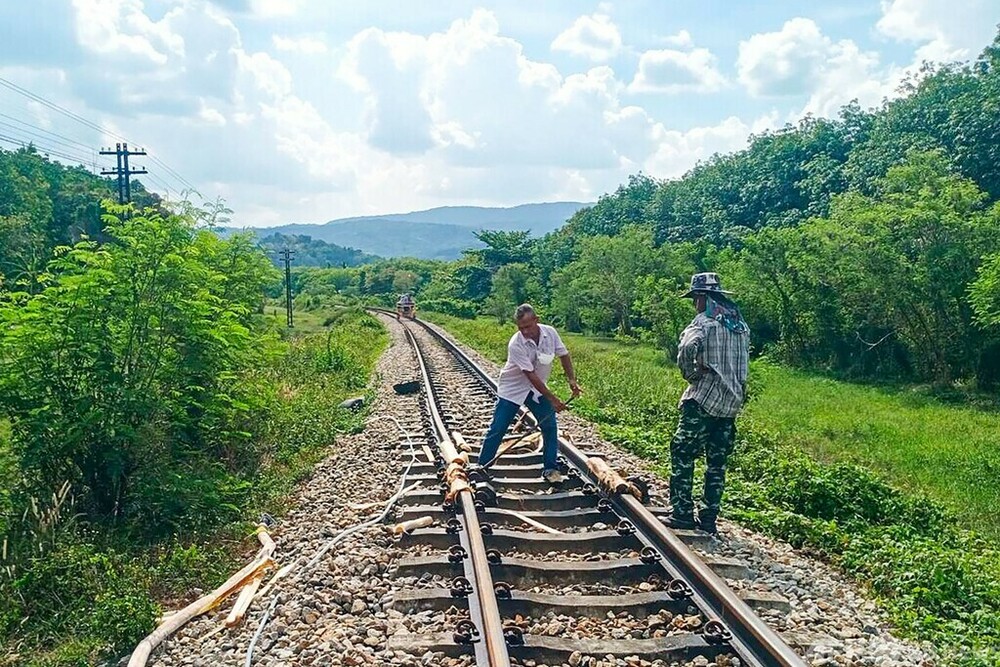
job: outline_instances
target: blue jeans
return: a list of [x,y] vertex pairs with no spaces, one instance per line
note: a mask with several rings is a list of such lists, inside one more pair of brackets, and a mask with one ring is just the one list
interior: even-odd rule
[[[543,470],[557,469],[558,433],[555,410],[546,397],[539,396],[537,402],[530,394],[524,404],[539,422],[544,444],[543,455]],[[480,465],[488,466],[492,464],[506,431],[514,421],[520,408],[518,404],[503,398],[498,398],[491,424],[483,442],[479,458]]]

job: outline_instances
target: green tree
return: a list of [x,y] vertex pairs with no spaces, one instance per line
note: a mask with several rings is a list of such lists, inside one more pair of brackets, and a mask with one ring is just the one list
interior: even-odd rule
[[538,295],[540,288],[537,280],[533,275],[531,267],[523,263],[512,263],[500,267],[493,278],[491,292],[485,303],[486,312],[492,315],[501,323],[509,321],[515,308],[522,303],[531,301]]
[[619,235],[611,237],[597,236],[583,239],[579,258],[563,270],[571,276],[572,289],[580,303],[580,313],[586,326],[598,331],[607,331],[615,329],[626,335],[632,335],[634,311],[640,278],[654,270],[656,258],[653,247],[652,231],[648,228],[635,226],[626,228]]
[[[13,447],[29,491],[46,491],[71,481],[86,512],[96,517],[146,520],[152,530],[199,508],[185,505],[184,487],[198,483],[198,473],[210,475],[203,483],[221,482],[219,464],[193,467],[193,461],[240,461],[233,447],[250,436],[241,434],[254,406],[239,378],[242,370],[256,363],[262,348],[249,315],[259,307],[262,286],[277,277],[266,257],[242,238],[224,242],[210,232],[197,230],[192,219],[151,209],[136,213],[111,205],[104,221],[110,243],[83,241],[60,252],[41,279],[43,289],[37,294],[13,293],[0,308],[0,407],[11,417]],[[203,507],[207,514],[218,513],[219,507]]]
[[485,244],[484,248],[468,250],[463,253],[467,256],[474,259],[476,263],[492,273],[496,272],[501,266],[514,263],[525,263],[530,259],[533,242],[528,231],[482,230],[473,233],[475,237],[480,241]]

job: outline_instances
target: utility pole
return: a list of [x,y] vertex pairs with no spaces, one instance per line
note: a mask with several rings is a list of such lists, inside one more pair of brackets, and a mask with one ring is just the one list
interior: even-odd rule
[[291,291],[290,264],[293,260],[295,251],[286,248],[279,251],[280,258],[284,261],[285,269],[286,312],[287,320],[287,326],[291,328],[293,324],[292,297]]
[[131,203],[131,176],[148,173],[146,169],[131,170],[129,166],[129,156],[147,156],[146,150],[130,151],[127,143],[117,143],[115,150],[103,149],[98,153],[102,155],[116,155],[117,165],[114,170],[102,170],[100,175],[117,175],[119,204]]

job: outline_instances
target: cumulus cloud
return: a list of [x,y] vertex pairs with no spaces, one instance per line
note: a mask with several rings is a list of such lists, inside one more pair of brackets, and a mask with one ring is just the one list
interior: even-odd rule
[[750,135],[777,128],[780,124],[777,113],[770,113],[762,116],[748,124],[738,117],[731,116],[714,125],[696,127],[685,131],[669,130],[661,127],[657,133],[658,146],[656,152],[646,161],[644,168],[647,173],[662,178],[672,178],[681,176],[698,162],[706,159],[717,153],[725,153],[745,148]]
[[90,105],[98,109],[127,115],[144,112],[178,116],[189,116],[198,113],[201,98],[229,99],[232,95],[237,66],[237,54],[241,47],[239,33],[231,21],[211,6],[190,3],[173,8],[157,21],[149,19],[140,0],[109,2],[103,0],[73,0],[77,42],[84,55],[76,62],[68,63],[73,72],[71,82],[78,94]]
[[809,101],[803,111],[820,115],[831,115],[844,104],[856,98],[864,105],[876,104],[889,91],[885,73],[879,71],[879,57],[875,52],[862,52],[852,40],[834,41],[822,33],[815,21],[804,18],[795,18],[786,22],[778,32],[756,34],[740,43],[737,63],[738,79],[751,94],[758,97],[809,96]]
[[664,37],[660,40],[665,44],[675,47],[685,49],[694,47],[694,42],[692,37],[687,30],[682,29],[678,33]]
[[[369,96],[368,127],[373,143],[388,152],[402,153],[416,145],[442,153],[453,164],[469,167],[493,165],[544,165],[584,169],[615,168],[625,160],[641,161],[643,155],[622,155],[619,148],[650,152],[653,121],[643,112],[624,122],[618,96],[622,86],[609,67],[603,66],[565,77],[552,65],[527,59],[519,42],[501,34],[494,14],[478,9],[467,19],[456,21],[445,31],[424,36],[368,29],[352,39],[339,74]],[[381,125],[405,127],[416,136],[378,135]],[[405,124],[394,119],[396,114],[405,116]],[[393,104],[382,102],[391,95]]]
[[[562,51],[596,59],[588,69],[564,72],[546,60],[529,57],[522,42],[503,31],[494,13],[480,9],[433,31],[365,29],[338,43],[328,42],[304,14],[267,21],[257,20],[277,8],[259,0],[182,0],[145,6],[138,0],[75,0],[74,11],[64,27],[76,52],[52,52],[24,85],[147,146],[211,197],[222,195],[234,206],[237,224],[270,224],[461,203],[493,205],[559,198],[586,200],[612,189],[639,168],[656,177],[677,176],[715,152],[740,148],[758,124],[732,117],[684,130],[669,129],[649,106],[622,101],[628,90],[704,90],[724,85],[713,56],[682,31],[660,41],[660,49],[642,54],[629,86],[603,60],[622,50],[621,36],[604,7],[584,20],[576,43],[592,50]],[[316,66],[327,60],[333,77],[316,86]],[[0,43],[0,55],[8,53],[12,42]]]
[[896,40],[921,43],[916,54],[917,60],[948,61],[968,59],[976,56],[991,40],[1000,21],[1000,5],[994,0],[965,0],[958,2],[947,0],[881,0],[882,16],[876,26],[879,32]]
[[596,13],[592,15],[578,17],[571,26],[558,35],[551,44],[551,50],[556,51],[564,51],[576,56],[584,57],[596,62],[606,61],[617,55],[622,48],[622,37],[618,27],[614,24],[608,14]]
[[669,49],[645,51],[640,57],[637,72],[629,87],[629,92],[653,92],[674,93],[687,91],[704,93],[718,91],[726,84],[725,78],[717,68],[717,58],[706,48],[695,48],[687,51]]

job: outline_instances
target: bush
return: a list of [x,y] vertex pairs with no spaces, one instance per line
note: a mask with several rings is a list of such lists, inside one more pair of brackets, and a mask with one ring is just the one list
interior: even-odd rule
[[152,630],[160,613],[159,605],[150,596],[147,568],[138,560],[112,551],[99,551],[93,544],[65,538],[53,550],[23,564],[16,579],[0,579],[0,600],[8,612],[1,617],[6,623],[3,635],[15,629],[19,636],[40,648],[48,648],[70,637],[95,654],[110,655],[126,652]]
[[464,319],[474,319],[477,315],[477,307],[473,302],[447,298],[441,298],[422,301],[419,305],[420,309],[444,314]]
[[[223,242],[208,231],[196,229],[193,219],[149,210],[126,217],[106,216],[106,233],[115,240],[102,246],[87,240],[64,250],[50,264],[39,294],[11,294],[0,305],[0,409],[12,417],[11,445],[28,492],[38,494],[69,479],[78,495],[80,508],[95,520],[124,520],[154,534],[177,528],[177,512],[161,513],[146,503],[172,487],[165,480],[210,484],[226,477],[203,465],[207,461],[236,461],[251,444],[249,426],[259,405],[258,387],[246,378],[247,369],[265,362],[269,336],[257,329],[255,313],[265,284],[276,274],[265,256],[240,236]],[[135,487],[158,489],[152,494],[133,494]]]

